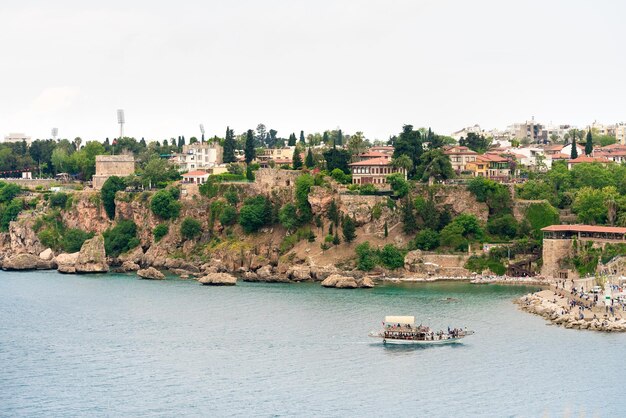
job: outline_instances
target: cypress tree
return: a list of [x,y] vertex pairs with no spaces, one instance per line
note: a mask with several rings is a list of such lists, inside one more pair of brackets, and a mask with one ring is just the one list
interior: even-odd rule
[[336,141],[336,145],[342,146],[343,144],[343,136],[342,131],[340,128],[337,132]]
[[332,222],[329,226],[329,235],[332,235],[333,233],[333,224]]
[[576,140],[576,134],[574,131],[572,141],[571,147],[572,145],[570,156],[571,159],[575,159],[579,156],[578,155]]
[[328,135],[328,131],[324,131],[322,140],[324,144],[324,145],[328,145],[329,139]]
[[345,216],[343,219],[342,226],[342,230],[345,241],[349,243],[353,241],[356,237],[356,226],[354,220],[348,216]]
[[384,226],[384,237],[387,238],[388,236],[388,226],[387,221],[385,221]]
[[342,242],[341,241],[336,231],[335,234],[333,238],[333,245],[337,246],[338,245]]
[[250,129],[247,132],[245,145],[245,149],[244,151],[246,164],[250,164],[255,157],[255,144],[254,131]]
[[298,147],[294,148],[294,151],[292,159],[292,165],[294,170],[297,170],[302,168],[302,160]]
[[231,163],[236,161],[235,154],[234,155],[235,146],[234,131],[227,126],[226,134],[224,142],[223,151],[223,163]]
[[304,132],[302,129],[300,133],[300,139],[299,137],[300,143],[305,144],[305,139]]
[[296,144],[296,137],[294,133],[291,133],[288,140],[288,146],[295,146]]
[[146,143],[145,139],[142,137],[140,141],[140,143],[142,147],[146,147],[147,144]]
[[305,162],[305,166],[308,168],[313,168],[315,164],[313,154],[311,148],[309,148],[306,157]]
[[593,150],[593,140],[591,131],[590,129],[587,133],[586,137],[585,152],[586,155],[591,155]]

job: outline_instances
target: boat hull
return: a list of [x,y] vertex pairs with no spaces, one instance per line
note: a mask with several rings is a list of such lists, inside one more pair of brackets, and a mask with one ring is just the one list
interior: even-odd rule
[[383,338],[378,336],[374,337],[380,339],[382,344],[397,345],[440,345],[457,343],[461,341],[463,337],[456,338],[452,338],[437,340],[411,340],[403,339]]

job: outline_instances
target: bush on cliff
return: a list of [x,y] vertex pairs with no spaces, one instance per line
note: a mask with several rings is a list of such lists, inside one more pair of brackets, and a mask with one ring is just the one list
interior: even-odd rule
[[414,239],[411,243],[411,248],[426,251],[430,251],[436,249],[439,245],[439,233],[431,229],[427,228],[418,232]]
[[108,256],[116,257],[123,253],[128,251],[134,248],[141,243],[137,237],[137,225],[131,220],[121,220],[112,228],[107,230],[103,234],[105,241],[105,249]]
[[169,231],[169,225],[165,223],[161,223],[156,226],[153,230],[153,234],[155,242],[159,242],[162,238],[166,236]]
[[125,189],[126,185],[124,179],[120,177],[116,176],[110,176],[105,182],[102,187],[101,192],[102,203],[109,219],[114,219],[115,215],[115,196],[117,192]]
[[180,213],[181,205],[174,196],[171,190],[160,190],[155,193],[151,200],[150,205],[151,211],[156,215],[163,219],[174,219],[178,217]]
[[368,241],[366,241],[356,246],[355,250],[357,255],[357,269],[364,271],[370,271],[375,267],[377,263],[375,250],[372,249]]
[[512,239],[517,235],[519,227],[518,223],[514,217],[510,214],[506,214],[496,218],[491,218],[487,223],[487,229],[490,234],[499,236],[506,239]]
[[272,216],[272,204],[265,196],[259,195],[258,196],[252,197],[245,200],[239,215],[239,222],[245,233],[252,233],[257,231],[262,227],[271,224]]
[[69,253],[80,251],[83,244],[86,240],[92,238],[95,234],[86,232],[80,229],[70,228],[65,230],[62,236],[60,241],[60,245],[63,251]]
[[506,267],[498,260],[485,256],[471,256],[468,260],[464,266],[467,270],[478,273],[481,273],[485,270],[489,270],[494,273],[498,275],[504,275],[506,272]]
[[297,211],[295,206],[291,203],[287,203],[280,209],[279,214],[279,218],[280,222],[288,231],[292,231],[298,224]]
[[404,266],[404,259],[406,252],[397,248],[391,244],[386,244],[383,248],[379,253],[378,257],[381,264],[385,267],[391,270],[400,268]]
[[50,194],[49,201],[51,207],[65,208],[68,199],[68,195],[66,193],[60,192]]
[[347,243],[351,243],[357,236],[355,232],[356,230],[356,225],[353,219],[346,215],[342,221],[342,230],[344,239]]
[[7,203],[14,199],[21,191],[20,187],[12,183],[7,183],[0,180],[0,204]]
[[186,217],[182,222],[180,228],[181,236],[187,240],[191,240],[195,238],[200,235],[202,231],[202,227],[200,222],[195,219],[190,217]]
[[304,174],[297,177],[295,184],[296,207],[298,214],[298,221],[300,225],[308,223],[312,220],[312,210],[308,200],[310,189],[314,184],[314,178],[308,174]]
[[238,213],[235,207],[231,205],[225,205],[221,210],[219,217],[220,223],[225,226],[229,226],[235,224],[237,220]]
[[24,205],[23,201],[20,199],[13,199],[9,204],[5,205],[0,205],[0,230],[5,232],[9,230],[8,229],[10,222],[16,220]]
[[489,215],[510,213],[511,209],[511,197],[508,188],[505,186],[492,180],[481,177],[476,177],[468,183],[468,190],[475,195],[477,201],[486,203],[489,208]]

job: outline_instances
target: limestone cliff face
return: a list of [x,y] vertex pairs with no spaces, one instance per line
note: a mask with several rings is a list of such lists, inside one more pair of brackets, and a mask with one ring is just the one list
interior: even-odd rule
[[84,242],[76,260],[75,268],[77,273],[88,273],[107,272],[109,269],[105,252],[104,239],[102,235],[100,234]]
[[40,243],[36,233],[34,232],[33,227],[36,217],[31,214],[21,215],[17,220],[10,223],[8,233],[2,241],[8,252],[15,254],[25,253],[37,255],[46,249]]
[[[486,203],[478,202],[473,194],[464,186],[446,186],[437,189],[433,197],[436,205],[438,209],[442,209],[449,210],[454,217],[463,213],[474,215],[482,222],[486,222],[488,217],[489,211]],[[425,198],[428,198],[428,191],[425,187],[417,192]]]
[[152,213],[150,209],[149,198],[142,199],[142,196],[137,197],[124,192],[119,192],[116,196],[116,219],[128,219],[134,221],[137,226],[138,236],[143,246],[149,246],[153,241],[153,237],[152,230],[162,221]]
[[112,221],[108,219],[105,211],[102,205],[99,191],[85,190],[85,191],[73,193],[73,206],[68,210],[61,211],[61,215],[64,223],[68,228],[75,228],[90,232],[98,233],[102,233],[112,225]]

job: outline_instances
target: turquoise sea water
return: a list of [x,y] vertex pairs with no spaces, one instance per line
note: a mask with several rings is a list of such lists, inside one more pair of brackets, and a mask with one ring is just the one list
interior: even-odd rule
[[[459,283],[384,285],[374,289],[348,291],[322,288],[317,284],[240,284],[235,287],[206,287],[185,280],[141,281],[130,275],[63,276],[54,272],[0,273],[0,416],[415,416],[608,416],[626,415],[626,397],[623,384],[626,336],[568,330],[547,325],[543,319],[520,311],[510,300],[530,290],[524,287],[482,286]],[[411,314],[436,327],[465,326],[478,332],[461,344],[431,347],[386,347],[367,337],[368,331],[378,328],[385,314]],[[444,302],[448,296],[459,301]]]

